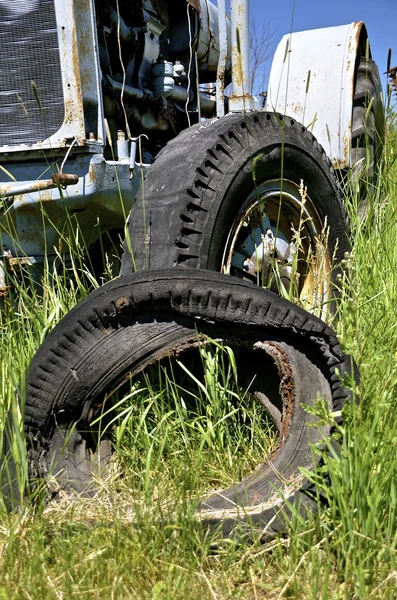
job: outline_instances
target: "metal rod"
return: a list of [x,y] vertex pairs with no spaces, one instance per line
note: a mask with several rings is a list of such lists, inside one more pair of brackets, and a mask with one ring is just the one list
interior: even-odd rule
[[58,188],[59,186],[64,187],[71,185],[75,185],[78,183],[79,179],[78,175],[72,174],[66,174],[61,173],[53,175],[51,180],[38,180],[30,183],[14,184],[9,184],[5,186],[0,186],[0,197],[7,198],[28,193],[33,193]]
[[127,85],[126,84],[123,88],[123,84],[115,80],[109,76],[105,76],[109,82],[111,86],[113,91],[123,92],[126,97],[135,99],[142,100],[148,97],[153,99],[154,93],[150,90],[142,88],[137,88]]
[[[142,88],[134,88],[125,84],[124,89],[124,93],[125,97],[141,100],[149,97],[154,97],[154,93],[149,90]],[[215,100],[212,100],[208,95],[203,92],[200,92],[200,109],[205,114],[214,114],[215,108]],[[180,86],[176,86],[170,96],[170,97],[179,102],[186,102],[188,95],[188,90],[185,88]],[[112,87],[113,91],[117,91],[121,93],[123,85],[108,76],[107,78]],[[189,102],[193,97],[192,90],[189,90]]]
[[218,0],[218,12],[219,34],[219,45],[220,49],[217,72],[216,89],[216,97],[217,117],[219,118],[225,116],[225,97],[224,93],[225,83],[225,74],[228,55],[227,25],[226,18],[226,4],[225,0]]
[[0,296],[6,295],[6,291],[10,288],[7,284],[6,270],[5,265],[5,261],[0,258]]
[[196,51],[195,54],[195,63],[196,83],[196,91],[198,100],[197,102],[198,118],[198,122],[201,122],[201,105],[199,100],[200,96],[200,91],[199,70],[198,55]]
[[229,104],[231,112],[238,112],[246,110],[255,110],[254,100],[251,94],[250,57],[249,0],[230,0],[231,14],[231,32],[232,54],[232,93]]
[[[202,113],[208,115],[208,114],[213,115],[215,111],[216,105],[215,101],[209,95],[202,91],[200,91],[199,102],[200,100],[200,108]],[[178,102],[186,102],[188,95],[188,89],[181,86],[175,86],[175,87],[172,93],[171,98]],[[189,97],[189,101],[193,99],[193,95],[192,90],[190,90]]]

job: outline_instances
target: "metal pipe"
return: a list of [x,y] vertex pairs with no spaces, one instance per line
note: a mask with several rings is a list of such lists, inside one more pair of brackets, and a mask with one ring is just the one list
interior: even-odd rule
[[72,174],[73,175],[60,173],[53,175],[51,180],[39,180],[31,183],[13,184],[9,184],[5,186],[0,186],[0,197],[6,198],[27,193],[33,193],[53,189],[60,187],[65,187],[69,185],[75,185],[78,183],[79,179],[78,175]]
[[[195,65],[196,85],[196,92],[198,99],[200,96],[200,88],[199,71],[198,56],[196,51],[195,53]],[[201,106],[200,102],[197,103],[198,115],[198,122],[201,122],[202,115],[201,114]]]
[[117,130],[117,158],[119,162],[130,163],[130,151],[128,139],[126,139],[125,132],[121,130]]
[[250,41],[249,18],[249,0],[230,0],[231,16],[231,32],[232,54],[232,94],[229,100],[229,107],[231,112],[238,112],[255,109],[254,99],[251,94],[250,61]]
[[7,276],[6,261],[10,259],[12,255],[10,250],[3,250],[3,254],[0,257],[0,296],[5,296],[10,286],[7,283]]
[[[215,113],[216,106],[216,102],[208,95],[204,92],[200,92],[199,101],[201,110],[204,114],[211,115]],[[180,86],[175,86],[171,96],[172,99],[178,102],[186,102],[188,92],[187,88]],[[194,94],[190,89],[189,100],[190,101],[194,100]]]
[[225,116],[225,97],[224,93],[225,83],[225,77],[226,65],[228,57],[227,23],[226,20],[226,4],[225,0],[218,0],[218,12],[219,34],[219,45],[220,49],[217,72],[216,89],[216,103],[217,117],[219,118]]
[[6,270],[5,266],[5,262],[0,258],[0,296],[6,295],[6,293],[9,288],[7,284]]
[[109,15],[110,17],[111,23],[115,31],[120,31],[120,39],[124,41],[129,38],[132,34],[131,28],[127,26],[124,20],[118,12],[112,7],[110,7]]
[[[116,81],[109,76],[106,76],[114,91],[122,93],[122,89],[126,98],[141,100],[148,97],[150,98],[154,98],[154,94],[149,90],[142,88],[134,88],[125,84],[123,91],[123,88],[122,83]],[[216,106],[215,101],[202,91],[200,94],[200,107],[203,113],[208,114],[214,114]],[[188,93],[187,89],[181,86],[176,86],[169,97],[179,102],[186,102]],[[192,101],[194,97],[192,90],[189,97]]]
[[107,75],[106,77],[109,82],[111,86],[113,91],[117,91],[124,94],[126,98],[134,98],[132,99],[142,100],[148,97],[154,98],[154,93],[150,90],[142,88],[136,88],[125,84],[124,89],[122,83],[118,82],[109,76]]

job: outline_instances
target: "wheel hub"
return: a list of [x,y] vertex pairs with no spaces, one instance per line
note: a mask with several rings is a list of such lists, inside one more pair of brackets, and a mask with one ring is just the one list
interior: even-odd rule
[[[296,246],[293,242],[289,243],[280,236],[276,237],[278,232],[269,227],[264,234],[259,232],[261,237],[261,241],[255,249],[254,253],[243,261],[243,269],[252,276],[256,278],[262,272],[266,281],[270,278],[272,266],[276,261],[279,274],[282,281],[288,292],[289,292],[293,274],[292,261],[297,252]],[[246,241],[243,245],[243,249],[249,252]],[[235,267],[237,261],[232,260],[232,263]],[[298,272],[296,275],[299,280],[300,275]]]
[[287,180],[271,180],[260,185],[244,202],[230,229],[223,256],[222,265],[223,272],[252,281],[261,286],[281,294],[287,294],[296,300],[304,302],[308,300],[314,306],[326,303],[330,294],[328,273],[330,262],[327,248],[318,243],[323,233],[321,221],[313,204],[302,188],[295,183]]

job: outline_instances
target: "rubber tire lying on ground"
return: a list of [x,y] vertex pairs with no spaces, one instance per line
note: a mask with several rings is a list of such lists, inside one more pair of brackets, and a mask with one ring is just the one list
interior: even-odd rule
[[[292,239],[291,222],[297,230],[300,222],[303,228],[302,239],[316,251],[312,233],[320,234],[326,223],[329,229],[327,249],[328,261],[338,263],[349,249],[349,232],[348,221],[338,181],[326,153],[309,131],[293,119],[269,112],[255,112],[247,114],[231,114],[219,120],[215,119],[194,126],[182,132],[161,151],[147,173],[144,185],[129,216],[129,237],[122,260],[122,273],[127,274],[134,270],[166,268],[180,265],[231,273],[226,257],[235,250],[233,239],[242,229],[248,219],[247,213],[259,199],[260,210],[266,211],[267,204],[273,203],[272,227],[275,235],[283,229],[286,238]],[[306,189],[306,198],[303,209],[299,189],[302,182]],[[332,294],[330,288],[325,302],[329,302]],[[337,272],[334,268],[332,276],[333,282]],[[237,276],[246,277],[241,271]],[[303,216],[300,220],[300,208]]]
[[[33,358],[28,376],[24,423],[29,449],[31,479],[55,475],[61,487],[81,491],[90,488],[96,455],[86,452],[86,433],[97,402],[102,403],[105,393],[115,389],[151,363],[167,355],[183,352],[197,345],[198,335],[206,335],[238,348],[248,348],[260,356],[270,356],[279,374],[279,391],[282,402],[282,424],[278,450],[252,474],[232,488],[212,495],[202,503],[199,518],[209,525],[221,525],[225,536],[237,526],[246,523],[263,529],[271,522],[270,533],[285,528],[284,520],[273,517],[282,509],[287,509],[284,499],[311,509],[310,487],[299,473],[299,467],[311,467],[313,456],[309,444],[320,442],[329,432],[328,428],[307,427],[307,422],[314,419],[302,408],[301,403],[313,406],[321,394],[332,411],[340,411],[350,395],[340,378],[351,372],[350,361],[342,352],[333,331],[319,319],[279,296],[249,283],[208,271],[185,269],[169,270],[144,272],[117,279],[96,290],[68,313],[49,335]],[[258,372],[259,385],[272,385],[267,374]]]

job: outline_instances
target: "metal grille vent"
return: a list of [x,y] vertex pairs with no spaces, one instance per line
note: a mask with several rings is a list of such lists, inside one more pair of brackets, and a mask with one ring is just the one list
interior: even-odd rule
[[54,0],[0,0],[0,146],[14,146],[24,144],[34,144],[51,136],[62,126],[64,119],[64,101]]

